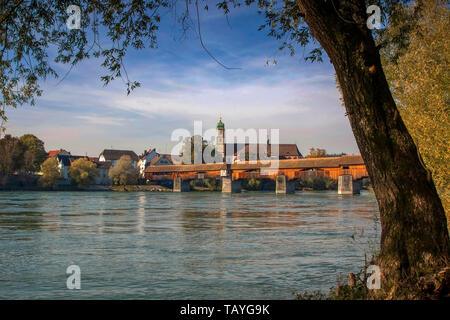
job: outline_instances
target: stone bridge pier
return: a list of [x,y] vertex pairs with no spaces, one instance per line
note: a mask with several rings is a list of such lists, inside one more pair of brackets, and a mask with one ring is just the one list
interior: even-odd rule
[[276,194],[285,194],[294,193],[295,191],[295,180],[290,180],[284,175],[278,175],[275,180],[276,180]]
[[180,177],[175,177],[173,181],[173,192],[186,192],[190,191],[190,187],[189,180],[184,180]]
[[232,176],[223,176],[222,179],[222,192],[225,193],[240,193],[242,188],[242,185],[240,180],[234,180],[233,181]]
[[338,178],[338,194],[360,194],[361,187],[361,183],[362,184],[360,179],[354,181],[352,175],[346,174],[344,175],[340,175]]

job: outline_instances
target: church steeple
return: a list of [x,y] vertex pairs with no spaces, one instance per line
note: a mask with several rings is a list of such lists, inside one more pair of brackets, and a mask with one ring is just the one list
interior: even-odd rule
[[217,124],[216,145],[216,150],[217,154],[221,155],[223,161],[224,158],[225,160],[225,126],[223,122],[222,121],[222,117],[220,116]]

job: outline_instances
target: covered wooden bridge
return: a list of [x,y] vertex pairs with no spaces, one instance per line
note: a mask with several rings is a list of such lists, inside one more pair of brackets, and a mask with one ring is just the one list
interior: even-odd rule
[[277,160],[267,161],[263,162],[259,161],[247,161],[237,162],[230,164],[222,163],[184,165],[174,165],[148,166],[145,171],[145,177],[148,182],[170,180],[174,180],[174,191],[177,192],[189,191],[189,181],[195,179],[204,179],[209,178],[222,179],[222,192],[240,192],[241,186],[241,180],[250,178],[265,179],[272,179],[276,181],[276,189],[277,193],[289,193],[294,192],[294,184],[296,179],[308,177],[327,177],[339,180],[339,193],[359,193],[358,185],[361,179],[368,176],[366,168],[361,155],[352,155],[350,156]]

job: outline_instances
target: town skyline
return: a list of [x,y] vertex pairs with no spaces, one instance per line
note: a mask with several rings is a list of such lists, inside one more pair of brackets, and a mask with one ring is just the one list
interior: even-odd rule
[[[17,136],[19,137],[28,134],[34,135],[44,141],[46,152],[51,152],[61,150],[67,151],[74,155],[93,157],[97,157],[103,151],[108,149],[113,150],[128,150],[133,151],[139,156],[149,150],[154,150],[162,154],[171,154],[174,147],[182,141],[168,141],[164,144],[148,144],[142,148],[137,148],[137,149],[129,147],[126,141],[123,142],[117,147],[113,144],[100,147],[100,149],[89,152],[85,151],[79,151],[79,148],[74,148],[66,143],[59,146],[55,144],[50,146],[44,138],[32,132],[18,132],[15,130],[10,130],[14,132],[14,134],[7,131],[2,134],[2,138],[6,135]],[[348,152],[340,150],[331,151],[335,149],[327,149],[317,145],[311,146],[300,145],[299,143],[293,142],[287,139],[280,138],[279,144],[294,144],[296,145],[301,154],[306,156],[312,148],[325,150],[329,154],[345,154],[352,155],[359,154],[359,149],[355,152]],[[242,130],[244,131],[256,128],[228,128],[235,130]],[[259,128],[268,131],[275,128]],[[215,145],[215,139],[207,140]],[[204,131],[214,129],[214,127],[204,129]],[[282,130],[280,130],[280,135],[281,137]],[[185,128],[176,128],[180,130]],[[268,144],[277,144],[279,143],[270,143]],[[225,143],[229,143],[227,139]]]

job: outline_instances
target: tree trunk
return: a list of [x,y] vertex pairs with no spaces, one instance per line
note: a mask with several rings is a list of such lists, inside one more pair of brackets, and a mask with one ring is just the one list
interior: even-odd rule
[[392,96],[382,68],[379,53],[370,31],[366,25],[367,16],[364,1],[352,0],[296,0],[312,33],[327,53],[335,69],[339,84],[342,90],[346,110],[355,138],[367,168],[379,206],[382,231],[381,236],[381,250],[376,259],[382,273],[382,289],[388,290],[395,297],[401,286],[416,287],[417,277],[427,273],[433,273],[448,265],[450,256],[450,245],[445,214],[429,172],[424,166],[417,149],[400,116]]

